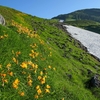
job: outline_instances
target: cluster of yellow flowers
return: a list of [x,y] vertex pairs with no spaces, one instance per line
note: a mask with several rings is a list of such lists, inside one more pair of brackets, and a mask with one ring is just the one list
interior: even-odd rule
[[36,88],[38,96],[39,95],[42,93],[42,89],[41,91],[39,84]]
[[18,78],[14,80],[16,81],[13,82],[13,88],[17,89],[20,81],[19,80]]
[[56,70],[56,68],[49,65],[48,68],[51,69]]
[[[47,84],[46,86],[47,81],[46,83],[47,74],[46,69],[45,67],[43,71],[40,71],[40,75],[37,77],[40,83],[39,84],[41,85],[37,85],[36,88],[37,93],[34,98],[38,99],[38,98],[42,96],[43,98],[43,94],[46,93],[50,93],[50,87],[51,89],[50,85]],[[44,88],[44,86],[45,86],[45,87]]]
[[8,74],[11,76],[13,76],[13,72],[11,70],[10,72],[11,66],[11,64],[9,62],[6,66],[6,67],[8,70]]
[[14,52],[14,50],[12,50],[12,54],[16,56],[12,58],[13,62],[17,64],[18,64],[18,60],[17,57],[22,53],[20,51]]
[[[10,70],[11,64],[9,62],[6,66],[7,70],[5,73],[4,70],[3,71],[2,70],[0,74],[2,82],[2,86],[4,86],[6,82],[7,84],[8,82],[7,75],[12,76],[13,76],[13,72]],[[2,67],[2,65],[0,65],[0,68],[3,69]],[[6,70],[6,69],[5,68],[5,70]]]
[[[38,68],[38,65],[33,63],[32,61],[24,61],[26,62],[22,62],[20,65],[21,67],[25,69],[29,69],[34,71],[35,74]],[[25,74],[25,73],[26,72],[22,73]]]
[[19,92],[20,96],[24,96],[26,94],[23,92]]
[[38,53],[33,50],[31,50],[31,53],[29,55],[30,57],[35,58],[40,54]]
[[26,34],[25,33],[29,34],[33,31],[32,30],[30,31],[27,27],[23,27],[23,25],[21,24],[19,24],[13,20],[12,19],[12,24],[11,22],[12,26],[14,26],[18,28],[18,30],[17,30],[20,34],[22,33]]
[[30,57],[35,58],[39,55],[39,52],[35,52],[33,49],[38,47],[36,44],[36,43],[32,44],[30,46],[32,49],[30,54],[29,55]]
[[18,51],[16,53],[16,57],[18,57],[21,53],[22,52]]
[[8,37],[8,34],[3,34],[5,35],[0,36],[0,39],[3,39]]
[[38,34],[36,34],[36,31],[33,31],[29,29],[26,27],[25,27],[21,24],[19,24],[13,20],[12,21],[12,26],[14,26],[18,28],[17,32],[20,34],[27,34],[27,37],[31,37],[31,38],[35,37],[36,38],[40,38]]
[[22,68],[26,68],[27,70],[27,62],[22,62],[22,64],[20,65]]
[[32,44],[31,43],[30,47],[35,48],[37,48],[38,47],[36,43]]
[[35,97],[37,100],[42,93],[42,91],[39,85],[37,85],[36,87],[37,95],[36,93]]
[[39,76],[38,75],[38,79],[42,85],[43,84],[46,82],[46,77],[44,76],[45,77]]
[[6,65],[7,69],[10,70],[11,64],[10,63]]
[[40,44],[44,45],[44,41],[39,38],[39,40]]
[[26,35],[29,35],[26,37],[35,38],[39,38],[39,35],[34,33],[34,31],[31,33]]
[[50,93],[50,90],[48,89],[52,88],[48,85],[46,85],[45,91],[46,93]]
[[10,71],[7,73],[11,76],[13,76],[13,72],[11,71]]
[[[12,50],[12,60],[5,66],[6,68],[0,75],[2,79],[3,84],[1,85],[4,86],[5,84],[6,83],[11,82],[12,78],[11,78],[12,76],[14,80],[13,81],[11,84],[11,85],[15,91],[17,91],[20,96],[24,96],[28,94],[27,93],[25,89],[23,88],[25,87],[21,88],[20,89],[21,85],[22,85],[26,87],[29,87],[33,89],[35,88],[36,93],[33,94],[35,94],[34,97],[36,99],[40,98],[38,97],[43,97],[43,94],[46,94],[52,92],[50,91],[51,87],[52,86],[48,85],[48,81],[47,80],[48,76],[47,72],[49,69],[49,72],[52,68],[54,70],[56,69],[51,66],[52,65],[47,66],[43,66],[46,64],[43,65],[42,63],[40,66],[41,61],[46,61],[46,57],[41,53],[36,51],[38,51],[38,45],[36,43],[32,43],[30,46],[31,51],[27,53],[29,59],[25,58],[25,60],[22,60],[21,57],[23,53],[24,52],[16,51]],[[18,30],[17,30],[20,34],[24,34],[28,37],[33,37],[37,38],[40,44],[40,45],[44,45],[45,42],[41,39],[40,38],[37,33],[33,31],[28,29],[29,28],[22,26],[24,25],[19,24],[14,21],[12,21],[12,25],[18,28]],[[20,76],[19,78],[19,72],[22,76],[23,74],[24,79],[21,80]],[[1,39],[5,37],[9,37],[6,35],[2,36],[0,36],[0,40]],[[49,56],[52,56],[52,52],[50,50]],[[18,69],[19,70],[15,71],[14,67],[17,67]],[[2,65],[0,65],[0,69],[2,69]],[[44,53],[44,55],[46,51],[45,49]],[[39,61],[40,59],[40,63]],[[17,76],[18,74],[18,78]]]
[[31,86],[32,86],[32,82],[33,83],[31,75],[30,74],[27,78],[28,82],[28,85]]
[[12,59],[14,63],[18,64],[18,60],[14,57]]
[[44,96],[42,94],[43,92],[48,93],[50,93],[50,86],[48,85],[46,85],[45,91],[42,90],[39,84],[38,86],[37,84],[36,88],[37,94],[35,96],[36,100],[37,98],[38,100],[39,96]]
[[2,79],[2,83],[3,81],[2,85],[3,87],[5,83],[8,83],[8,80],[6,78],[7,75],[5,73],[1,73],[1,75],[0,75]]
[[35,96],[36,99],[40,98],[38,97],[42,95],[43,97],[42,93],[43,95],[43,92],[48,93],[50,93],[50,89],[51,87],[47,84],[44,90],[41,89],[40,85],[37,85],[36,88],[37,94]]

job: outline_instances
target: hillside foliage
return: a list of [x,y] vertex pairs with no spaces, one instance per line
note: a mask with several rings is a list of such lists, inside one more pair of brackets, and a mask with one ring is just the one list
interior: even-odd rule
[[[35,16],[29,15],[13,9],[1,6],[0,7],[0,14],[5,18],[6,24],[5,26],[0,25],[0,47],[1,45],[0,52],[0,100],[55,100],[99,100],[100,96],[100,89],[98,88],[92,88],[90,89],[86,87],[86,82],[95,74],[96,74],[100,73],[100,62],[94,58],[94,57],[84,50],[82,49],[80,43],[71,37],[70,38],[69,34],[59,27],[60,25],[57,20],[50,20],[39,18]],[[99,68],[95,68],[96,65]],[[91,73],[88,73],[90,69]]]

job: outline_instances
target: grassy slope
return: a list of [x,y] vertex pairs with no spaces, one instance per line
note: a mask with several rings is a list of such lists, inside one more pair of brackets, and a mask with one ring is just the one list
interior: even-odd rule
[[[77,42],[64,32],[56,27],[55,24],[57,24],[56,20],[48,20],[35,17],[34,17],[30,15],[24,14],[15,10],[4,7],[0,7],[0,14],[2,14],[6,20],[6,26],[4,26],[0,25],[0,47],[1,45],[0,52],[1,56],[0,57],[0,65],[1,63],[0,72],[0,82],[1,80],[0,87],[0,99],[3,100],[32,100],[36,98],[40,100],[99,100],[99,89],[93,89],[91,92],[89,89],[85,88],[85,82],[93,75],[91,74],[88,75],[88,70],[90,70],[94,73],[98,73],[100,72],[100,68],[96,69],[95,70],[94,66],[100,66],[100,63],[79,47],[79,45]],[[92,95],[92,91],[96,91],[96,96]],[[39,87],[36,86],[39,85]],[[33,30],[35,29],[36,31]],[[95,98],[98,97],[97,99]]]

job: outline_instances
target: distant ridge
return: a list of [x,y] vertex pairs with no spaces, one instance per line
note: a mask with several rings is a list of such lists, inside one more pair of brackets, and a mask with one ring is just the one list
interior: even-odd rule
[[66,14],[62,14],[52,18],[53,19],[57,19],[66,21],[70,21],[74,20],[72,21],[77,20],[90,20],[100,22],[100,9],[98,8],[94,8],[90,9],[84,9],[75,11],[71,13]]

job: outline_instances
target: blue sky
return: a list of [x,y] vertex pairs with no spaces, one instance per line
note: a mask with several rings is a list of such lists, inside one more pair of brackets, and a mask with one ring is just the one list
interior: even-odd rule
[[100,8],[100,0],[0,0],[0,5],[5,6],[16,9],[17,10],[21,11],[25,13],[29,14],[43,18],[47,18],[49,19],[60,14],[66,14],[74,11],[77,10],[88,8]]

